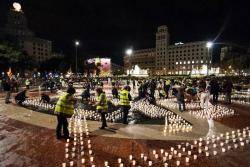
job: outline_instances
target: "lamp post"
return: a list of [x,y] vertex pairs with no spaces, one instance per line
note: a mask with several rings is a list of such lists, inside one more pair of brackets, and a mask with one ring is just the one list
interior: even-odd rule
[[130,58],[133,53],[133,50],[130,48],[126,50],[126,54],[129,58],[129,76],[130,74],[131,61]]
[[209,50],[210,52],[210,48],[212,48],[213,44],[212,42],[208,42],[207,41],[206,46],[208,50],[207,54],[208,52],[207,58],[208,56],[207,65],[207,77],[209,74],[210,61],[212,61],[211,58]]
[[75,64],[76,62],[75,67],[75,71],[77,76],[77,68],[78,70],[77,63],[78,65],[77,60],[77,49],[80,44],[80,42],[79,41],[75,41]]

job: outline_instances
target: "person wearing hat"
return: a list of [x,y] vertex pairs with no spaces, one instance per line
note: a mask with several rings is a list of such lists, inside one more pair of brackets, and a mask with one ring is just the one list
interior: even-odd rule
[[[74,104],[76,101],[74,98],[75,90],[73,87],[69,87],[67,90],[67,92],[62,95],[59,99],[56,104],[55,111],[55,113],[57,116],[58,123],[56,129],[56,133],[57,139],[63,138],[67,139],[70,138],[69,135],[68,127],[68,123],[67,118],[71,117],[74,113]],[[63,127],[63,132],[64,136],[61,135],[61,131]]]
[[97,94],[96,107],[97,112],[99,113],[101,117],[102,125],[100,128],[101,129],[105,129],[106,126],[107,128],[106,118],[105,116],[107,112],[108,108],[107,99],[105,93],[102,89],[103,88],[97,88],[96,91]]
[[126,85],[121,91],[119,97],[120,99],[119,104],[121,108],[121,110],[123,113],[123,124],[128,124],[127,118],[130,107],[130,102],[132,99],[132,98],[129,92],[130,92],[130,87]]

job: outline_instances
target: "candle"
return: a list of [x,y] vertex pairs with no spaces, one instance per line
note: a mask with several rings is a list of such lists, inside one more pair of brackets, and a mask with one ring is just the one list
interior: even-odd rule
[[174,150],[174,154],[176,155],[177,154],[177,150]]
[[166,162],[167,158],[167,157],[164,156],[163,158],[163,162]]
[[106,166],[108,166],[108,161],[105,161],[104,164]]
[[123,163],[121,163],[120,162],[119,167],[124,167]]
[[195,161],[197,159],[197,155],[195,155],[193,157]]
[[90,160],[92,163],[94,159],[95,158],[91,156],[90,159]]
[[191,155],[191,151],[188,151],[188,155]]
[[180,161],[177,160],[176,163],[177,167],[178,166],[180,165]]
[[133,167],[134,166],[136,165],[136,161],[134,159],[132,162]]
[[185,159],[186,163],[189,163],[189,157],[186,157]]
[[89,150],[89,155],[93,154],[92,153],[92,150]]
[[74,163],[73,161],[70,161],[70,166],[73,167]]
[[69,154],[65,154],[65,155],[66,160],[69,156]]
[[121,163],[122,162],[121,158],[118,158],[118,163]]
[[213,151],[213,153],[216,157],[217,154],[217,151]]
[[169,160],[173,159],[172,158],[172,155],[169,155]]
[[148,164],[150,166],[152,166],[152,161],[149,161]]
[[144,161],[147,161],[147,156],[144,156]]
[[206,152],[206,156],[208,157],[209,156],[209,152]]
[[85,159],[83,157],[81,160],[82,165],[83,164],[85,163]]
[[131,155],[129,155],[129,160],[132,160],[133,158],[133,156]]
[[66,163],[62,163],[62,167],[66,167]]
[[226,150],[225,148],[222,148],[222,149],[223,154]]
[[182,156],[181,153],[178,153],[178,157],[181,157]]
[[168,167],[168,163],[164,163],[164,167]]

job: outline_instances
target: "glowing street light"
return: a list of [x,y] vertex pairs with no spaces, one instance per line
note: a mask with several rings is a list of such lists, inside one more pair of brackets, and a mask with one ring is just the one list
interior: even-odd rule
[[129,67],[130,65],[129,70],[129,76],[130,74],[131,61],[130,58],[133,53],[133,49],[130,48],[125,51],[126,55],[130,56],[129,57]]
[[207,42],[206,45],[207,48],[211,48],[213,45],[213,43],[211,42]]
[[21,8],[22,10],[20,3],[14,2],[13,5],[14,10],[18,12],[21,12]]
[[211,62],[210,51],[209,53],[210,49],[211,47],[212,49],[213,44],[214,43],[210,41],[206,43],[206,46],[208,50],[207,54],[208,54],[207,58],[208,56],[207,65],[207,77],[209,74],[209,65],[210,67],[209,63]]
[[131,48],[126,50],[126,54],[129,56],[131,56],[133,52],[133,50]]
[[80,43],[77,39],[75,42],[75,50],[76,48],[75,53],[75,59],[76,63],[75,61],[76,64],[75,69],[76,67],[75,71],[77,76],[77,68],[78,70],[77,63],[77,49],[80,44]]

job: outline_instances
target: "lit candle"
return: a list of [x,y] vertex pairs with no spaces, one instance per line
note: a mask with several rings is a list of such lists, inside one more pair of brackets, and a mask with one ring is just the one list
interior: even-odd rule
[[188,151],[188,155],[191,155],[191,151]]
[[134,159],[132,162],[133,167],[134,166],[136,165],[136,161]]
[[195,155],[193,157],[195,161],[197,159],[197,155]]
[[73,167],[74,163],[73,161],[70,161],[70,166]]
[[217,154],[217,151],[213,151],[213,153],[216,157]]
[[94,159],[95,158],[91,156],[90,159],[90,160],[92,163]]
[[82,165],[83,164],[85,163],[85,159],[83,157],[81,160]]
[[186,163],[189,163],[189,157],[186,157],[185,159]]
[[133,156],[131,155],[129,155],[129,160],[132,160],[133,158]]
[[149,161],[148,164],[150,166],[152,166],[152,161]]
[[176,163],[177,167],[178,166],[180,165],[180,161],[177,160]]

